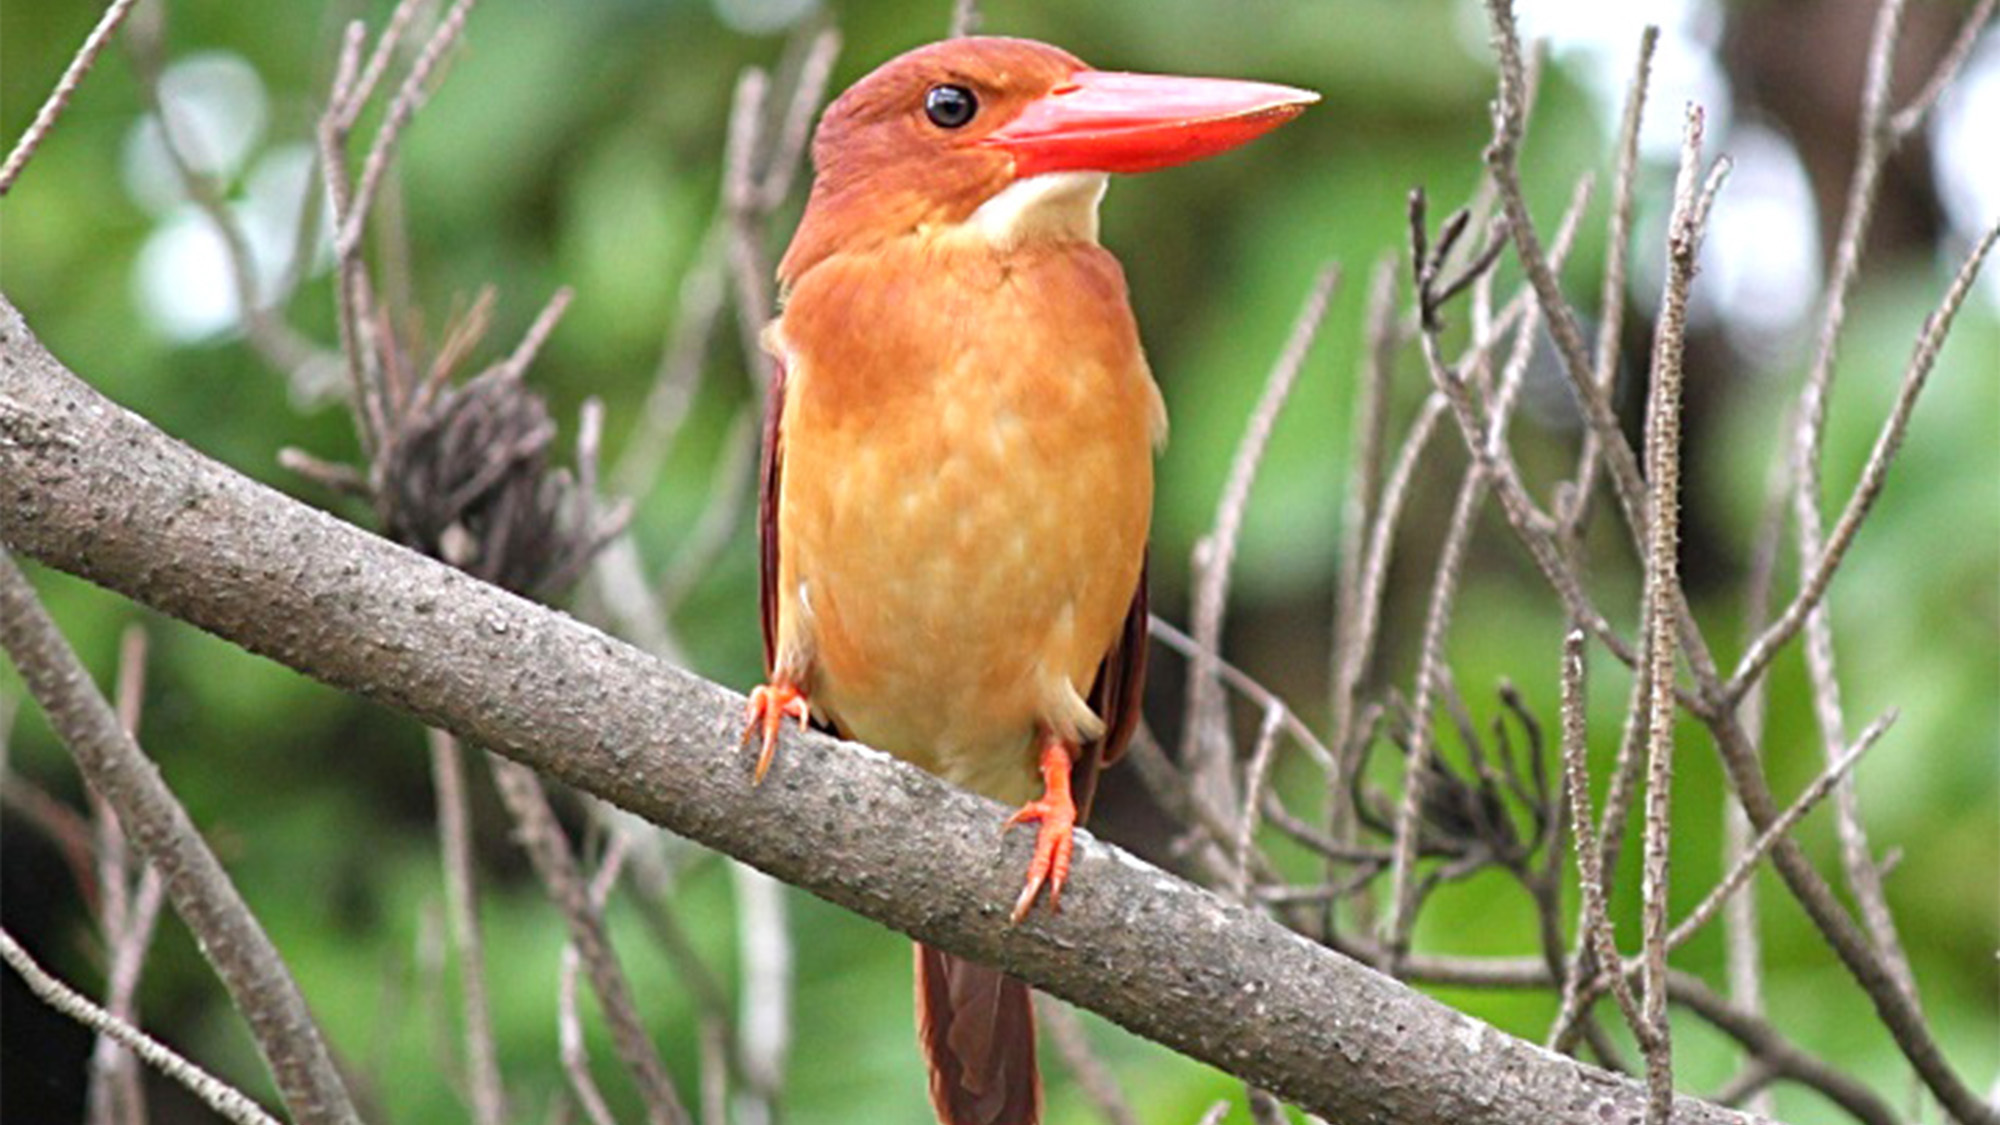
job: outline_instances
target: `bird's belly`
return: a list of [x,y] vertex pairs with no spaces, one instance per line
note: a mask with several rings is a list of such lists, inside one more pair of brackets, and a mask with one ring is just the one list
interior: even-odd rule
[[853,736],[997,799],[1023,801],[1034,794],[1036,732],[1094,721],[1079,704],[1125,616],[1139,575],[1151,502],[1151,453],[1142,428],[1136,441],[1080,403],[1075,411],[1023,409],[1020,399],[997,394],[953,396],[916,426],[902,427],[878,418],[872,430],[819,450],[788,446],[786,488],[820,491],[815,503],[786,505],[784,537],[814,641],[814,702]]

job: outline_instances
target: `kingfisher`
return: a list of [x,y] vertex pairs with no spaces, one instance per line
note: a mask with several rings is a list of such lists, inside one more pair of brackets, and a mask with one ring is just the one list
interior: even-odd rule
[[[1120,263],[1099,242],[1098,208],[1111,175],[1152,171],[1224,152],[1280,126],[1318,99],[1311,91],[1257,82],[1101,71],[1044,42],[968,36],[921,47],[889,61],[846,90],[822,115],[812,145],[814,180],[801,222],[778,268],[781,311],[763,336],[775,364],[766,406],[760,479],[761,610],[767,680],[751,694],[744,740],[757,740],[756,779],[769,770],[786,718],[880,748],[974,792],[1019,807],[1006,825],[1035,824],[1036,846],[1011,917],[1018,924],[1043,895],[1055,910],[1073,861],[1072,829],[1088,812],[1099,772],[1119,757],[1139,721],[1148,628],[1146,568],[1156,453],[1167,433],[1166,409],[1143,354]],[[1023,981],[918,943],[917,1018],[933,1103],[942,1125],[1035,1125],[1041,1112],[1030,992]]]

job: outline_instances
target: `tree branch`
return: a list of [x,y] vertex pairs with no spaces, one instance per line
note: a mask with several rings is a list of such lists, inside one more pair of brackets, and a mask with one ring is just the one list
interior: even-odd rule
[[[935,946],[997,965],[1038,987],[1335,1120],[1561,1124],[1637,1118],[1645,1095],[1638,1086],[1500,1033],[1262,918],[1083,835],[1062,914],[1010,927],[1005,918],[1026,845],[994,845],[1004,809],[867,749],[790,731],[776,771],[758,788],[736,746],[742,698],[598,632],[302,505],[209,460],[96,394],[40,347],[10,303],[0,302],[0,538],[19,551],[123,593],[330,684],[414,715]],[[1740,1114],[1684,1097],[1675,1108],[1679,1125],[1740,1122]]]

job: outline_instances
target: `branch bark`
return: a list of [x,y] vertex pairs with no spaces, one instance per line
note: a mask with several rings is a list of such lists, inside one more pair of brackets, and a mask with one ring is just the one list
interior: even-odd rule
[[[12,549],[120,592],[321,680],[439,726],[923,941],[987,963],[1335,1121],[1472,1124],[1637,1121],[1646,1096],[1638,1085],[1501,1033],[1259,916],[1083,835],[1063,913],[1010,927],[1005,920],[1027,845],[995,843],[1004,810],[869,749],[790,732],[775,771],[757,788],[737,747],[741,697],[587,627],[309,508],[211,461],[95,393],[42,348],[12,305],[0,297],[0,533]],[[1740,1113],[1683,1097],[1674,1110],[1678,1125],[1748,1121]]]

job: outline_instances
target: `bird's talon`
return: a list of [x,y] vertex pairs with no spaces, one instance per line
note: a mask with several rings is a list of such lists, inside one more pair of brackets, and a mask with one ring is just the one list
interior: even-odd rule
[[1010,914],[1011,924],[1019,924],[1029,913],[1044,886],[1048,887],[1050,912],[1058,912],[1061,893],[1072,864],[1074,847],[1073,833],[1077,812],[1070,790],[1071,751],[1065,743],[1052,738],[1044,747],[1041,765],[1047,791],[1042,798],[1028,803],[1011,815],[1003,826],[1003,834],[1016,825],[1032,821],[1039,822],[1034,854],[1029,867],[1025,885]]
[[783,721],[788,716],[796,717],[802,730],[810,728],[810,706],[803,693],[790,683],[778,682],[757,687],[750,695],[746,711],[746,723],[740,743],[745,746],[761,727],[761,744],[753,775],[753,785],[761,784],[774,758]]

